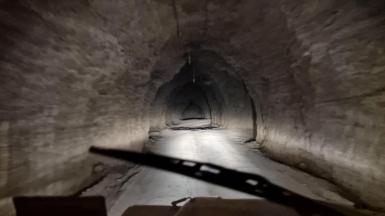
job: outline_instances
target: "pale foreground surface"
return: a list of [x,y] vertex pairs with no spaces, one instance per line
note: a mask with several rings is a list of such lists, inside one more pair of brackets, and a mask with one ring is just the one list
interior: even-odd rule
[[[277,184],[285,187],[291,190],[309,197],[347,205],[353,204],[336,193],[336,187],[321,179],[316,178],[310,175],[273,161],[263,156],[260,152],[248,149],[242,145],[242,139],[237,133],[218,129],[212,129],[210,130],[165,130],[160,133],[158,138],[146,146],[150,151],[159,154],[204,162],[208,162],[229,168],[260,174]],[[133,205],[146,204],[163,204],[168,205],[173,201],[185,197],[198,197],[196,196],[231,198],[253,198],[246,194],[213,185],[176,174],[145,167],[141,167],[135,176],[131,177],[120,189],[120,195],[112,206],[109,212],[109,216],[120,216],[126,208]]]

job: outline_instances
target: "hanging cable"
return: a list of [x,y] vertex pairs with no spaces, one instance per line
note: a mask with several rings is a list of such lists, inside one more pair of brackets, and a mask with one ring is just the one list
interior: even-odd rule
[[195,83],[195,68],[193,66],[193,78],[192,81],[194,85]]
[[208,16],[208,4],[209,0],[205,0],[204,17],[205,15],[204,24],[204,37],[207,37],[208,31],[208,21],[209,23]]
[[187,55],[187,63],[190,67],[191,63],[191,56],[189,52]]
[[187,53],[187,58],[186,62],[187,60],[187,65],[191,67],[192,71],[192,83],[195,83],[195,68],[192,64],[192,60],[191,53]]
[[180,37],[180,28],[179,17],[177,7],[176,0],[172,0],[172,4],[174,17],[176,22],[176,31],[177,37]]

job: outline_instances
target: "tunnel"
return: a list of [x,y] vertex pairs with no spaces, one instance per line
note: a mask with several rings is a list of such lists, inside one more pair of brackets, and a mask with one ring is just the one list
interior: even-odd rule
[[[276,183],[309,197],[334,203],[342,203],[358,210],[381,214],[385,208],[385,3],[380,0],[326,0],[322,1],[286,0],[81,0],[74,1],[44,0],[0,0],[0,215],[9,216],[15,215],[12,198],[18,196],[70,196],[105,195],[110,215],[119,215],[130,204],[157,204],[176,200],[186,193],[190,196],[204,196],[245,197],[235,193],[148,169],[137,170],[135,165],[90,154],[88,150],[92,146],[141,152],[150,152],[205,161],[215,164],[262,174]],[[166,189],[176,184],[178,189]]]
[[199,50],[184,54],[186,63],[180,69],[176,75],[168,82],[160,86],[151,107],[152,121],[150,127],[150,131],[157,131],[169,127],[177,127],[181,125],[186,124],[186,120],[199,119],[206,119],[207,121],[191,123],[187,123],[184,127],[208,127],[231,128],[229,129],[240,131],[246,139],[253,139],[253,132],[255,119],[248,90],[245,88],[243,80],[239,79],[237,71],[222,58],[214,52],[206,50]]
[[[191,102],[184,108],[184,109],[182,113],[181,120],[198,119],[206,119],[206,116],[204,112],[200,106],[195,103]],[[211,117],[210,118],[211,120]]]

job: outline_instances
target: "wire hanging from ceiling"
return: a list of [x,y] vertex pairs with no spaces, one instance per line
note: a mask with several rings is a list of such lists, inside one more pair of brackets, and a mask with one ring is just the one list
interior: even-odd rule
[[172,4],[174,17],[176,22],[176,34],[178,38],[179,38],[181,34],[180,29],[180,25],[179,16],[177,8],[176,0],[172,0]]

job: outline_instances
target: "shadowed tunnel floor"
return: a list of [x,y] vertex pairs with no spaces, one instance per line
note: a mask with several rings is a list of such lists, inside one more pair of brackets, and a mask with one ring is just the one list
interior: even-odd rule
[[[246,147],[238,144],[244,142],[242,138],[237,132],[223,129],[189,130],[174,130],[168,129],[160,132],[156,138],[146,146],[149,151],[159,154],[211,163],[238,170],[261,174],[269,179],[273,182],[311,198],[328,201],[345,205],[352,205],[349,201],[343,198],[336,193],[337,188],[324,180],[316,178],[310,175],[273,161],[263,156],[259,151],[247,149]],[[173,201],[185,197],[196,197],[200,196],[211,197],[234,198],[254,198],[246,194],[199,181],[176,174],[145,167],[138,167],[139,172],[125,183],[119,190],[120,192],[114,203],[110,208],[109,216],[117,216],[122,214],[127,207],[140,204],[155,204],[168,205]],[[96,186],[85,193],[89,195],[93,193],[97,193],[98,186]],[[114,182],[104,183],[106,187]]]

